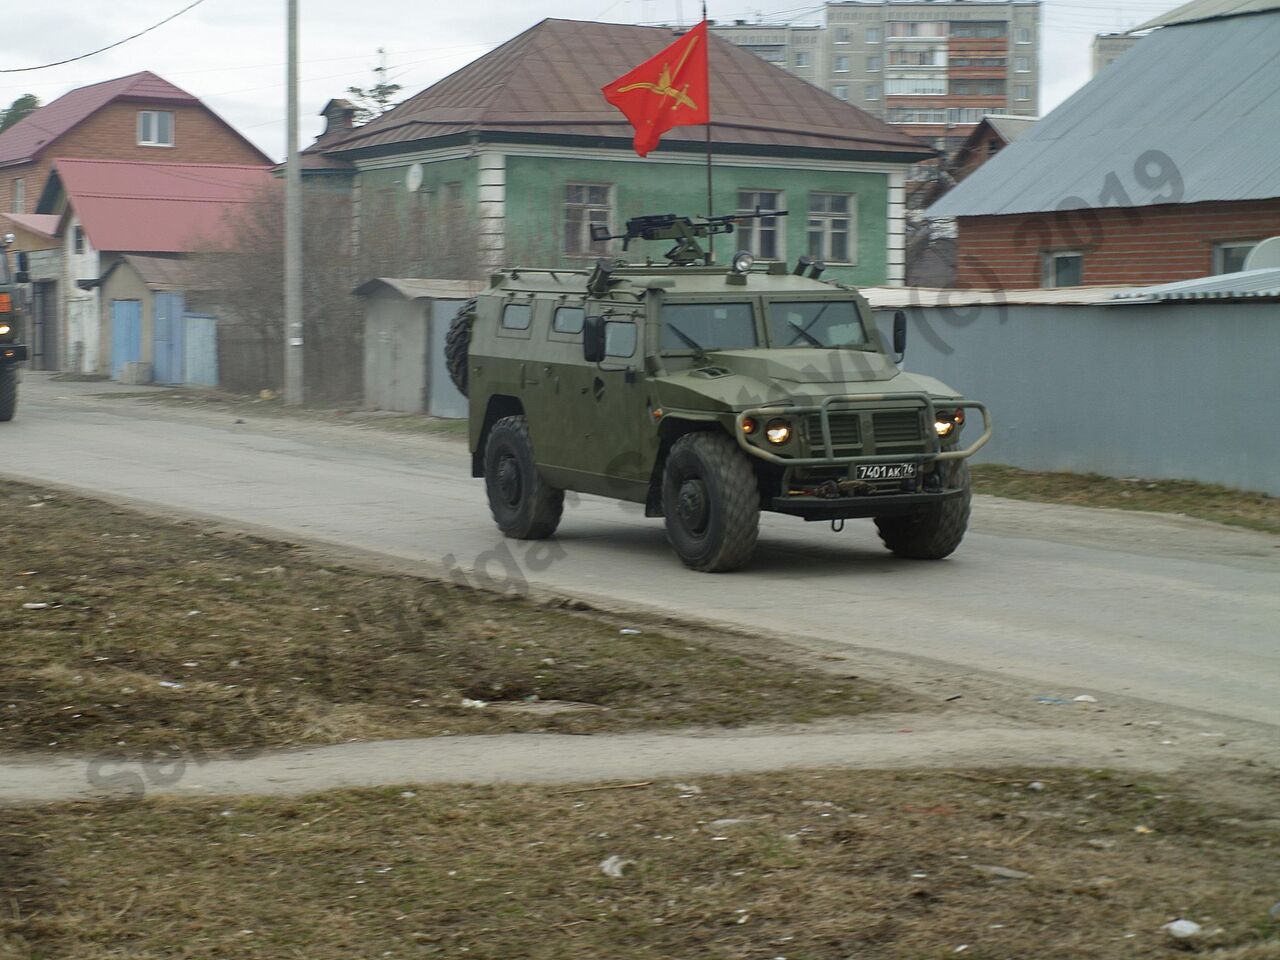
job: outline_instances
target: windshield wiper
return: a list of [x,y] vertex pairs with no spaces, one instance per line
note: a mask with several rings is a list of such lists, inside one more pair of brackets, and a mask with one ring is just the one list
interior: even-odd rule
[[705,354],[705,349],[696,341],[681,330],[673,323],[667,322],[666,326],[680,338],[687,346],[701,354]]
[[[806,329],[802,327],[794,321],[789,320],[788,325],[795,329],[798,335],[803,337],[816,347],[825,347],[824,343],[809,333]],[[795,338],[793,338],[792,343],[796,343]]]

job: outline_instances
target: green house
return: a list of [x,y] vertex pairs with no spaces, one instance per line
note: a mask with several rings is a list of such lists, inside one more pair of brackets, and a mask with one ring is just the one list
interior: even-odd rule
[[[707,213],[706,126],[677,127],[644,159],[633,153],[631,125],[602,96],[600,88],[673,42],[672,29],[547,19],[365,125],[353,127],[350,103],[330,101],[327,130],[302,156],[306,179],[349,192],[360,271],[368,276],[477,277],[500,265],[585,266],[601,255],[620,253],[619,241],[592,242],[590,227],[601,223],[616,232],[629,217],[655,213]],[[713,34],[710,38],[712,189],[714,215],[774,208],[790,215],[753,222],[721,241],[717,259],[724,262],[735,249],[748,249],[759,258],[790,260],[805,253],[828,263],[828,275],[857,285],[901,284],[904,272],[904,178],[910,164],[936,156],[932,148]],[[636,249],[631,256],[659,255],[661,250]]]

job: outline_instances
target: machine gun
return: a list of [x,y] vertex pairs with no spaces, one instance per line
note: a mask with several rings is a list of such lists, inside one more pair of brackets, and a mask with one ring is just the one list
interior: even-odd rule
[[615,235],[609,233],[607,226],[591,225],[591,241],[597,242],[619,239],[623,241],[622,249],[626,252],[632,240],[675,240],[675,245],[664,254],[671,266],[690,266],[700,261],[707,265],[711,263],[710,254],[704,251],[697,239],[732,233],[735,225],[747,220],[786,216],[788,211],[762,211],[759,207],[752,213],[702,218],[692,218],[675,214],[646,215],[628,219],[624,233]]

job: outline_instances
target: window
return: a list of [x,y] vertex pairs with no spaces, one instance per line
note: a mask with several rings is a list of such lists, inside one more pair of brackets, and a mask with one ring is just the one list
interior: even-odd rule
[[604,325],[605,343],[605,353],[606,357],[625,358],[634,355],[638,340],[637,324],[633,321],[627,320],[607,320]]
[[139,111],[137,127],[137,141],[139,145],[156,146],[174,146],[174,113],[166,111]]
[[80,226],[75,226],[73,234],[73,251],[76,255],[85,253],[86,246],[84,229]]
[[592,226],[602,226],[608,230],[611,218],[611,186],[599,184],[568,184],[565,189],[564,222],[564,253],[570,256],[599,256],[607,253],[608,241],[592,241],[590,231]]
[[1243,242],[1225,242],[1214,245],[1213,274],[1221,274],[1238,272],[1245,269],[1244,264],[1248,255],[1257,244],[1253,240]]
[[812,301],[770,303],[767,311],[771,346],[778,347],[811,346],[820,347],[860,346],[867,344],[867,337],[855,303],[851,301],[818,300]]
[[1083,278],[1083,255],[1078,252],[1050,252],[1044,254],[1043,287],[1072,287],[1081,285]]
[[919,66],[946,66],[947,62],[945,49],[930,48],[932,49],[889,50],[889,64],[894,65]]
[[1019,101],[1026,101],[1030,100],[1030,86],[1025,84],[1015,85],[1015,98]]
[[971,84],[967,81],[953,81],[951,85],[951,93],[954,95],[968,95],[972,93]]
[[864,89],[864,100],[869,101],[876,101],[880,100],[882,92],[882,85],[878,83],[872,83],[866,85]]
[[947,118],[947,109],[927,109],[891,108],[888,112],[886,120],[891,123],[946,124]]
[[800,67],[808,67],[810,64],[810,55],[806,52],[797,52],[795,55],[795,66]]
[[893,38],[932,38],[945,37],[947,24],[943,21],[890,21],[888,25],[888,37]]
[[867,26],[865,33],[865,43],[881,43],[881,28],[878,26]]
[[1026,57],[1017,57],[1015,60],[1015,72],[1030,72],[1030,60]]
[[524,304],[510,303],[504,306],[501,322],[503,328],[513,330],[527,330],[530,324],[532,309],[532,304]]
[[866,71],[871,72],[879,72],[882,68],[882,61],[880,56],[869,56],[867,59]]
[[834,58],[834,71],[838,73],[847,73],[849,70],[849,57],[846,55],[841,55]]
[[1016,32],[1016,43],[1027,44],[1032,43],[1032,32],[1030,28],[1024,27],[1019,27]]
[[833,32],[833,38],[835,43],[840,44],[845,44],[849,42],[850,36],[850,30],[846,27],[836,27]]
[[747,302],[723,302],[725,303],[667,304],[662,307],[661,349],[666,352],[686,353],[697,350],[733,349],[756,347],[758,343],[752,304]]
[[580,334],[584,326],[585,310],[580,307],[569,307],[563,306],[556,309],[553,318],[552,328],[554,332],[568,334]]
[[945,77],[922,76],[905,78],[888,78],[885,83],[885,93],[889,95],[928,96],[946,95],[947,91],[947,82]]
[[951,36],[963,38],[997,38],[1006,36],[1006,24],[1002,22],[971,22],[967,23],[951,23]]
[[13,182],[12,208],[11,212],[19,214],[25,213],[25,178],[16,178]]
[[833,86],[833,95],[842,100],[847,101],[848,99],[848,86],[844,84],[838,84]]
[[852,220],[853,196],[846,194],[822,193],[811,193],[809,199],[808,238],[808,252],[810,256],[831,263],[856,263],[853,253],[856,243]]
[[[746,221],[738,228],[743,238],[745,247],[758,259],[767,260],[783,259],[783,253],[778,219],[774,217],[764,217]],[[782,208],[783,195],[777,191],[738,191],[738,214],[754,213],[757,208],[763,211],[775,211]]]

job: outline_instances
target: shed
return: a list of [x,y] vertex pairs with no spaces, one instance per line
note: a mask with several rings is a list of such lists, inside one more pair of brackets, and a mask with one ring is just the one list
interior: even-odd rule
[[355,292],[364,302],[366,316],[364,350],[365,407],[369,409],[417,413],[448,418],[466,418],[468,410],[467,399],[456,390],[448,374],[445,359],[445,339],[449,325],[462,303],[484,290],[484,284],[478,281],[398,278],[375,278],[358,287]]

